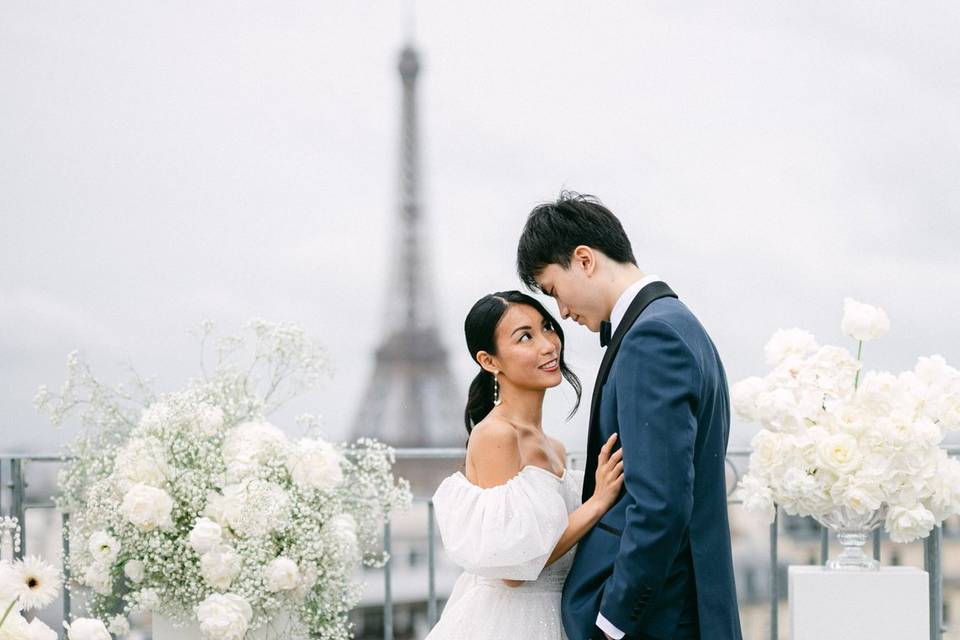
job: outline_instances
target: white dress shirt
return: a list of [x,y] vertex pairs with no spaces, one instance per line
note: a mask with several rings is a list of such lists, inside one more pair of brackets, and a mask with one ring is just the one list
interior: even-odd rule
[[[663,280],[656,275],[646,275],[641,279],[629,286],[620,296],[612,309],[610,319],[612,336],[623,319],[627,310],[640,290],[649,284]],[[602,614],[598,614],[596,622],[597,626],[613,639],[621,640],[626,634],[608,621]]]

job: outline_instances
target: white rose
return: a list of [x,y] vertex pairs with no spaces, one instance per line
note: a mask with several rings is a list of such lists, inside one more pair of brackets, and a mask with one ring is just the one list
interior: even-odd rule
[[11,609],[7,615],[5,620],[0,628],[0,640],[57,640],[58,634],[36,617],[28,623],[19,611]]
[[890,330],[890,321],[885,311],[880,308],[858,302],[850,298],[845,298],[841,329],[844,334],[860,341],[869,341],[885,335]]
[[121,505],[121,512],[128,520],[142,531],[147,532],[159,527],[164,528],[172,526],[171,514],[174,504],[172,499],[164,490],[142,484],[136,484],[127,491]]
[[28,623],[19,611],[11,610],[0,630],[0,640],[32,640],[32,634]]
[[143,563],[139,560],[131,559],[126,562],[123,569],[126,576],[129,579],[134,583],[141,583],[144,577],[145,568]]
[[105,565],[110,565],[116,560],[121,548],[119,541],[115,538],[104,531],[98,531],[90,536],[88,543],[88,549],[96,562]]
[[890,534],[891,540],[898,543],[906,543],[928,535],[936,524],[934,514],[921,505],[917,505],[913,509],[900,506],[892,506],[887,514],[886,527]]
[[241,640],[245,635],[252,617],[252,609],[248,602],[238,595],[229,594],[212,594],[197,606],[196,613],[202,631],[207,638],[218,640]]
[[838,498],[839,503],[858,513],[864,514],[873,512],[881,507],[883,502],[883,492],[879,484],[875,482],[864,482],[855,476],[845,476],[846,482],[837,483],[843,487]]
[[227,589],[240,572],[242,563],[239,554],[229,547],[223,546],[216,549],[209,551],[201,556],[201,574],[207,582],[216,589]]
[[789,356],[798,356],[802,357],[816,350],[819,346],[813,335],[807,331],[797,328],[777,330],[764,346],[764,351],[767,364],[774,366],[779,364]]
[[112,591],[113,585],[113,581],[108,568],[98,564],[94,564],[85,570],[82,577],[82,582],[101,595],[109,595]]
[[342,482],[343,476],[341,465],[341,456],[333,446],[325,441],[313,439],[302,439],[293,447],[287,459],[287,467],[294,482],[299,486],[307,488],[322,490],[329,490],[334,488]]
[[29,640],[58,640],[58,633],[45,624],[38,618],[35,618],[27,624],[30,634],[29,636]]
[[103,622],[97,619],[87,618],[78,618],[68,625],[68,634],[67,636],[69,640],[111,640],[111,636]]
[[205,553],[219,546],[222,541],[222,531],[221,526],[212,520],[206,517],[201,517],[196,522],[188,537],[189,545],[200,554]]
[[298,565],[288,558],[284,557],[279,557],[269,563],[265,570],[267,589],[272,592],[285,591],[295,589],[298,585],[300,577]]
[[123,614],[118,614],[111,619],[108,629],[111,634],[118,636],[126,635],[130,630],[129,620]]
[[838,474],[847,474],[857,470],[862,460],[856,438],[848,434],[832,434],[820,441],[817,451],[819,463],[826,468]]
[[740,381],[734,384],[731,390],[731,398],[734,409],[738,415],[749,421],[754,422],[759,419],[757,408],[757,399],[758,395],[766,390],[767,386],[764,379],[754,376]]
[[220,431],[224,425],[224,415],[222,410],[218,407],[203,403],[198,406],[193,420],[193,424],[198,433],[203,436],[209,436],[214,435]]

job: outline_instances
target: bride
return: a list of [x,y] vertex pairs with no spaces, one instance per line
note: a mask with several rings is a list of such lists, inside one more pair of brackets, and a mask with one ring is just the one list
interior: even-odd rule
[[617,435],[611,436],[600,453],[594,494],[581,505],[582,472],[566,469],[564,445],[544,433],[541,423],[544,392],[566,379],[574,388],[579,406],[581,383],[563,361],[563,331],[538,300],[515,290],[485,296],[475,304],[464,321],[467,347],[482,369],[471,385],[465,415],[468,439],[465,469],[443,480],[433,497],[441,538],[447,553],[465,571],[456,582],[441,617],[426,640],[565,640],[561,621],[560,600],[563,583],[573,559],[575,544],[592,528],[617,499],[623,484],[621,450],[611,454]]

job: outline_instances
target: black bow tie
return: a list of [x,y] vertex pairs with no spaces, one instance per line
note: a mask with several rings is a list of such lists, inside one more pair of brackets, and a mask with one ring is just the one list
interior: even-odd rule
[[606,347],[610,342],[611,338],[612,326],[609,321],[601,321],[599,333],[600,333],[600,341],[601,347]]

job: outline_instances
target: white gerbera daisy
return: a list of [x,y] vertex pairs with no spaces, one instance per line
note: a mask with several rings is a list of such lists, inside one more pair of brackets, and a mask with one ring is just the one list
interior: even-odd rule
[[9,570],[3,572],[4,578],[10,581],[4,587],[4,591],[19,599],[19,607],[25,610],[39,609],[51,603],[58,596],[61,582],[58,570],[51,565],[37,557],[30,556],[9,565]]

